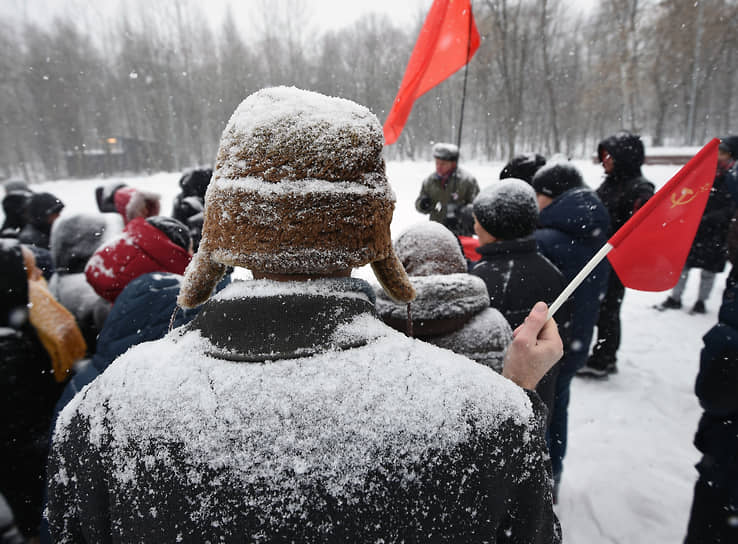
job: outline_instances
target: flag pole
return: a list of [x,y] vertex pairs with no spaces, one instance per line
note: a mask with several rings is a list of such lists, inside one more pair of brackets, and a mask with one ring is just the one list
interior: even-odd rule
[[613,248],[612,244],[607,243],[596,253],[584,267],[572,280],[561,293],[549,308],[547,319],[550,319],[555,313],[574,291],[592,271],[606,256]]
[[471,0],[469,6],[469,20],[467,36],[467,50],[464,74],[462,95],[458,134],[457,137],[457,148],[461,150],[461,140],[464,115],[464,109],[467,85],[468,73],[468,68],[471,55],[471,35],[473,18]]

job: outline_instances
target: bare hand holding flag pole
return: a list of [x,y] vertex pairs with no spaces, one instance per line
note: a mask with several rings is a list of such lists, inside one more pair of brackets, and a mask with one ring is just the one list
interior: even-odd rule
[[713,184],[716,170],[719,139],[715,138],[705,146],[617,231],[567,286],[549,308],[549,319],[606,255],[623,285],[629,288],[645,291],[664,291],[676,285],[692,244]]

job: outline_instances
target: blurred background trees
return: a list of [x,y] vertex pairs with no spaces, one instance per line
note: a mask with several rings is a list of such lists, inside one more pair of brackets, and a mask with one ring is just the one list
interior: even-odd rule
[[[23,177],[32,180],[69,176],[70,157],[76,153],[111,153],[111,137],[151,143],[148,156],[127,167],[136,170],[176,170],[213,161],[221,131],[238,103],[253,90],[272,85],[292,85],[352,99],[369,107],[383,123],[392,103],[425,14],[419,13],[415,25],[400,28],[388,16],[368,15],[342,30],[317,32],[310,24],[311,3],[303,0],[253,1],[254,32],[244,33],[230,13],[218,29],[207,23],[200,2],[177,0],[122,8],[105,26],[71,13],[48,25],[0,23],[0,177]],[[634,130],[653,146],[701,145],[712,137],[738,131],[738,0],[599,0],[594,8],[583,11],[567,0],[474,0],[473,7],[483,44],[469,66],[462,148],[465,159],[506,160],[514,154],[527,151],[583,157],[591,155],[601,137],[620,129]],[[463,75],[461,71],[419,99],[398,142],[385,150],[389,159],[427,159],[433,141],[455,141],[458,130]]]

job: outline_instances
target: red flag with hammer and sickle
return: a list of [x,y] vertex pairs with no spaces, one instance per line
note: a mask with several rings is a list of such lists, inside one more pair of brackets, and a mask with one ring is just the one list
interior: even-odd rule
[[608,242],[613,248],[607,255],[608,259],[625,287],[646,291],[662,291],[672,288],[677,282],[691,247],[713,184],[716,173],[719,139],[714,139],[704,147],[616,232]]

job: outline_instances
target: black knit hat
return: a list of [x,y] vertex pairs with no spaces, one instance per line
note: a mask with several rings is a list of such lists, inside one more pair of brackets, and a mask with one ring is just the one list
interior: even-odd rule
[[539,212],[535,192],[529,184],[522,180],[510,178],[495,183],[483,190],[475,199],[473,205],[474,215],[481,226],[491,235],[501,240],[509,240],[526,237],[533,233],[537,225]]
[[46,222],[47,218],[52,215],[61,211],[64,207],[63,202],[53,194],[46,192],[32,194],[27,207],[27,214],[31,222],[36,223],[42,223]]
[[537,153],[529,153],[515,156],[503,168],[499,175],[499,179],[515,178],[524,180],[531,184],[533,177],[540,168],[546,164],[546,158]]
[[164,216],[153,216],[147,218],[145,221],[163,232],[172,242],[188,251],[190,247],[191,237],[189,230],[183,223],[173,218]]
[[533,178],[532,182],[532,186],[536,193],[544,195],[554,199],[567,191],[584,185],[583,179],[578,169],[570,163],[554,163],[540,169]]

